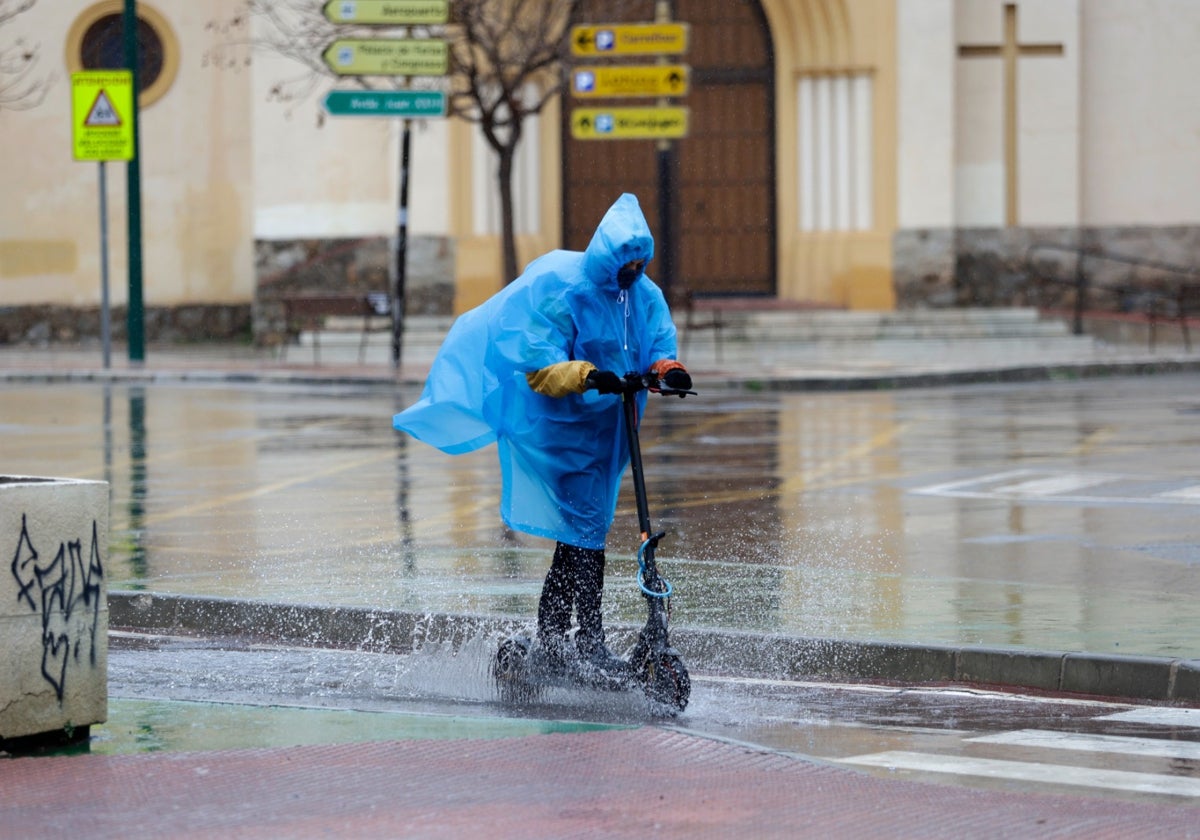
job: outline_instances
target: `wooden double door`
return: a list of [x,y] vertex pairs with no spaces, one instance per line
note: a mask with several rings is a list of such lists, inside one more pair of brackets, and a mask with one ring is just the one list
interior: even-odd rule
[[[584,249],[604,212],[622,191],[636,193],[656,238],[656,256],[648,271],[664,288],[716,295],[774,295],[776,291],[774,64],[770,33],[758,0],[674,0],[673,19],[690,25],[689,51],[669,60],[691,66],[690,93],[674,102],[690,108],[689,134],[664,153],[653,140],[575,140],[570,132],[571,107],[596,106],[596,102],[569,101],[563,109],[563,240],[567,249]],[[577,23],[653,22],[654,2],[619,3],[587,0],[579,8]],[[603,103],[624,106],[655,104],[654,100],[623,99]],[[660,196],[666,196],[667,218],[660,218]],[[653,59],[639,58],[628,63],[653,63]]]

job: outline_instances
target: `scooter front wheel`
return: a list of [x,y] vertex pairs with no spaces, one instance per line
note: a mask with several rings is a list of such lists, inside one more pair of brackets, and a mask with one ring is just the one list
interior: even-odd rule
[[690,678],[682,660],[677,654],[661,653],[648,657],[645,661],[641,675],[644,693],[650,700],[659,705],[673,715],[683,711],[686,707],[690,696]]

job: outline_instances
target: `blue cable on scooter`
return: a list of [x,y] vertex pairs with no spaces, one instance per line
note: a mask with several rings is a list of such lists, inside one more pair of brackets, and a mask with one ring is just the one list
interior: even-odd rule
[[661,592],[650,591],[644,584],[644,574],[646,570],[644,559],[643,559],[646,546],[650,544],[653,538],[648,538],[642,544],[638,552],[637,558],[639,569],[636,579],[639,587],[643,593],[649,597],[662,598],[669,598],[673,591],[673,587],[666,578],[659,576],[659,578],[665,586],[665,591]]

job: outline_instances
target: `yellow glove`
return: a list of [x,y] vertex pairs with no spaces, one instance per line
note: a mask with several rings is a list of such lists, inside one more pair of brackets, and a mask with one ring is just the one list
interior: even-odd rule
[[586,377],[597,368],[587,361],[567,361],[554,364],[533,372],[527,373],[526,378],[531,388],[536,392],[543,395],[558,398],[574,393],[583,393],[586,389]]

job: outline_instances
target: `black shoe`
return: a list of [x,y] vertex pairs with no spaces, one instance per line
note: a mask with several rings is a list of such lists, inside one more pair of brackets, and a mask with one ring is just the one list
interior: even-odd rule
[[625,661],[614,655],[607,647],[602,640],[596,640],[577,636],[576,643],[580,658],[587,665],[603,673],[616,673],[624,669],[626,665]]
[[560,673],[566,670],[568,655],[567,639],[563,636],[552,635],[548,636],[538,635],[534,648],[534,655],[542,667],[549,673]]

